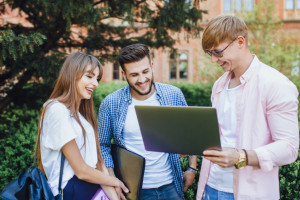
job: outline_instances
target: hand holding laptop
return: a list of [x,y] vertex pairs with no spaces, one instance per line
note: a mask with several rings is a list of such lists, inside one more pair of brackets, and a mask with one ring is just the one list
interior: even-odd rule
[[208,160],[209,160],[214,163],[217,164],[222,167],[225,168],[234,166],[234,165],[237,161],[239,159],[239,155],[236,149],[228,148],[222,148],[222,150],[205,150],[203,153],[203,157]]

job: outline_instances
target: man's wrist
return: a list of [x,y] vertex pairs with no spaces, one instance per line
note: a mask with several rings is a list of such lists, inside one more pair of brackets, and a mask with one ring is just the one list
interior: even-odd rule
[[245,165],[246,167],[248,163],[247,159],[248,161],[248,156],[246,150],[242,149],[236,149],[237,153],[238,151],[239,157],[237,161],[234,165],[236,169],[241,169],[245,167]]
[[189,166],[187,169],[187,171],[189,171],[195,174],[197,174],[198,171],[199,170]]

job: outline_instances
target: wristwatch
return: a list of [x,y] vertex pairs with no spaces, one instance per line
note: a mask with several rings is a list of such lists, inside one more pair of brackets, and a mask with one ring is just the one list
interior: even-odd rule
[[193,168],[189,166],[187,169],[187,171],[189,171],[195,174],[197,174],[198,170]]
[[235,169],[241,169],[245,167],[246,165],[247,167],[247,159],[248,161],[247,157],[247,153],[246,150],[242,149],[236,149],[239,154],[239,158],[237,162],[236,162],[234,166],[237,168]]

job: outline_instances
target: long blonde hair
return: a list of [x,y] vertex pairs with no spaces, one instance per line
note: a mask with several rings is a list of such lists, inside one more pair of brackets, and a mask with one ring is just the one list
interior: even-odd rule
[[50,100],[54,99],[62,103],[71,111],[72,115],[78,123],[82,129],[84,137],[84,146],[86,139],[86,132],[81,123],[79,119],[78,111],[91,124],[94,130],[95,138],[96,142],[97,150],[98,161],[100,162],[100,169],[102,169],[103,161],[101,154],[99,140],[98,132],[98,128],[93,104],[93,98],[87,99],[80,99],[78,90],[77,83],[85,73],[88,66],[91,66],[92,71],[98,67],[100,71],[99,77],[101,79],[103,72],[102,66],[98,59],[90,55],[81,52],[77,52],[68,56],[63,65],[59,73],[54,89],[47,102],[42,108],[41,111],[38,128],[37,140],[35,148],[38,150],[37,159],[39,163],[39,168],[44,172],[42,164],[41,159],[40,145],[38,143],[42,128],[43,123],[44,115],[49,104]]

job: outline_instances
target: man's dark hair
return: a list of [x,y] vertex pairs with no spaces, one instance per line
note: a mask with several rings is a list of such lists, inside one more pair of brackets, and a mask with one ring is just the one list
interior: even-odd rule
[[119,63],[123,71],[125,71],[124,64],[140,61],[141,60],[147,56],[149,60],[149,62],[151,62],[150,51],[148,47],[146,45],[142,44],[131,44],[133,45],[129,45],[121,49],[120,53],[119,54]]

